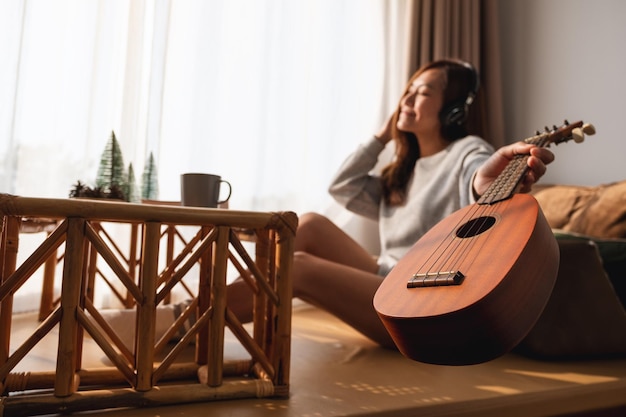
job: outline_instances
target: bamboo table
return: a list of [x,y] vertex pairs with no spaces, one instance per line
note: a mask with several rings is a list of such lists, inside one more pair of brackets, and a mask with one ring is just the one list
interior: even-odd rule
[[[111,202],[98,200],[29,198],[0,194],[0,214],[2,218],[0,249],[0,415],[36,415],[116,407],[133,407],[251,397],[285,397],[289,395],[289,382],[291,331],[291,275],[297,217],[293,212],[267,213]],[[18,346],[11,345],[12,296],[64,243],[61,302],[40,324],[36,331]],[[105,260],[132,298],[136,309],[135,344],[133,349],[127,349],[93,304],[88,285],[89,251],[96,251]],[[156,309],[195,264],[199,263],[201,272],[196,295],[191,304],[199,318],[176,344],[155,340]],[[94,226],[103,222],[137,225],[142,232],[138,279],[133,280]],[[226,305],[226,278],[229,262],[234,264],[252,290],[254,305],[252,331],[248,332]],[[17,265],[20,221],[25,217],[57,220],[59,225],[21,265]],[[59,332],[55,371],[12,372],[29,351],[54,328]],[[159,271],[161,229],[171,225],[197,227],[199,231],[175,260],[169,259],[165,268]],[[113,365],[107,368],[84,369],[81,362],[84,337],[88,335],[97,343]],[[230,361],[224,359],[224,335],[226,327],[233,333],[249,355],[249,359]],[[254,254],[248,254],[239,236],[241,230],[251,231],[255,236]],[[179,360],[181,353],[195,339],[195,360],[190,363]],[[165,335],[171,335],[178,331],[190,310],[189,308]]]
[[[54,298],[54,284],[55,272],[58,260],[56,250],[44,263],[42,290],[40,304],[39,321],[43,320],[53,309],[55,303]],[[19,233],[45,233],[49,236],[52,231],[57,227],[58,223],[56,219],[37,218],[23,217],[19,227]]]

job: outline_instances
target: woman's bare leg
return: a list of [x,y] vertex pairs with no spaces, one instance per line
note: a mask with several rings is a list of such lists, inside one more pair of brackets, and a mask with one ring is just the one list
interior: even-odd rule
[[307,213],[300,216],[295,242],[295,252],[305,252],[324,259],[370,272],[377,273],[378,267],[375,258],[353,239],[336,225],[327,218],[316,213]]
[[[328,219],[318,214],[309,213],[301,216],[296,236],[293,273],[293,287],[294,295],[333,314],[365,335],[383,346],[390,347],[395,346],[379,319],[373,307],[373,297],[383,278],[376,274],[378,266],[372,255]],[[241,321],[250,321],[252,317],[252,291],[241,279],[228,286],[228,305]]]
[[294,296],[327,311],[368,337],[382,346],[390,348],[396,347],[380,320],[373,306],[373,298],[383,278],[376,274],[330,261],[302,252],[297,252],[294,258]]

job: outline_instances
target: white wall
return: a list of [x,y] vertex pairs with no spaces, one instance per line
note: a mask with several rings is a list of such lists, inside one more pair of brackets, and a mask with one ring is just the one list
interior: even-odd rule
[[626,120],[626,0],[503,0],[498,3],[500,8],[506,137],[507,142],[524,139],[545,126],[559,125],[567,118],[570,122],[581,120],[595,124],[597,135],[588,137],[582,145],[571,142],[553,148],[557,158],[540,182],[588,185],[594,185],[626,179],[626,134],[622,125]]

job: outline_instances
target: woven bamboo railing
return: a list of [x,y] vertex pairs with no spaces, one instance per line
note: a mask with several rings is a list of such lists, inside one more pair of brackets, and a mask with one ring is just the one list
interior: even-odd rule
[[[94,200],[29,198],[0,194],[0,213],[2,217],[0,249],[0,416],[23,416],[119,407],[136,407],[251,397],[289,396],[291,326],[291,273],[297,217],[293,212],[266,213]],[[35,332],[25,340],[11,343],[13,294],[43,265],[62,248],[62,283],[59,303],[41,321]],[[137,313],[134,349],[127,349],[94,306],[88,278],[94,251],[108,263],[115,276],[124,286]],[[199,263],[198,289],[190,307],[161,340],[155,342],[156,307],[169,297],[172,289]],[[102,238],[98,228],[104,222],[130,224],[142,231],[137,278],[119,260],[109,242]],[[226,306],[227,267],[231,261],[253,289],[255,306],[251,335]],[[55,371],[13,371],[39,341],[53,329],[59,333]],[[18,266],[20,227],[25,218],[57,221],[58,227]],[[175,258],[169,250],[166,269],[158,270],[162,230],[178,226],[195,226],[199,232]],[[83,340],[88,335],[96,342],[114,366],[94,369],[82,367]],[[233,333],[249,355],[249,360],[228,361],[224,357],[225,328]],[[176,344],[168,343],[167,336],[176,333],[192,308],[197,314],[197,321]],[[248,255],[240,239],[243,230],[252,234],[256,253]],[[189,363],[177,359],[195,338],[195,362]]]

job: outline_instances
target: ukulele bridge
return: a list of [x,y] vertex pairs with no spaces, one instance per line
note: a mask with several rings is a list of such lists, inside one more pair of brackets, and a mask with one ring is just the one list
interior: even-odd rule
[[407,283],[407,288],[429,287],[438,286],[460,285],[464,279],[465,275],[459,271],[443,271],[445,272],[440,272],[416,273]]

